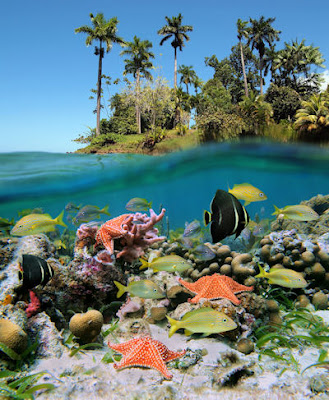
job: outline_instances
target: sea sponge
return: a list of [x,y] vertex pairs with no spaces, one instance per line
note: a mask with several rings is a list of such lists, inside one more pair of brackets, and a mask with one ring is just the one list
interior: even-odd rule
[[90,310],[85,313],[77,313],[70,319],[69,328],[74,335],[80,339],[85,342],[90,342],[96,339],[100,332],[104,322],[102,314],[96,310]]
[[28,341],[28,336],[19,326],[7,319],[2,318],[0,321],[0,342],[3,343],[8,347],[14,351],[19,354],[23,352],[26,349]]

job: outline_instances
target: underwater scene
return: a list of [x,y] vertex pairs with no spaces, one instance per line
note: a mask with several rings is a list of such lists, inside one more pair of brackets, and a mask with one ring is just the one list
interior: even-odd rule
[[0,159],[0,399],[196,399],[251,399],[326,399],[329,393],[329,153],[327,149],[309,145],[287,145],[258,141],[203,145],[190,150],[155,157],[138,154],[1,153]]

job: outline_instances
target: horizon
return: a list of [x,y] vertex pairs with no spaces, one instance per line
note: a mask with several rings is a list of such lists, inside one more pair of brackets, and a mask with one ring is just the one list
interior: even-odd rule
[[[329,49],[324,33],[329,4],[324,1],[312,9],[303,7],[300,1],[293,0],[288,3],[280,0],[273,4],[266,4],[259,0],[247,5],[241,0],[235,1],[234,8],[227,4],[223,5],[214,0],[205,0],[200,8],[198,1],[182,1],[178,4],[172,0],[162,4],[146,1],[139,5],[131,1],[121,4],[100,0],[95,1],[91,7],[87,0],[73,0],[68,3],[60,0],[55,4],[45,4],[39,0],[28,4],[22,0],[16,0],[3,6],[3,15],[7,15],[2,25],[3,37],[10,38],[3,43],[3,53],[6,57],[0,67],[2,74],[1,108],[3,113],[2,140],[1,152],[41,151],[55,153],[73,152],[83,145],[71,141],[96,125],[96,115],[92,113],[97,100],[89,100],[90,90],[96,87],[98,58],[93,55],[95,43],[88,48],[85,44],[86,34],[74,34],[74,29],[84,25],[91,25],[89,14],[102,12],[107,20],[115,16],[119,19],[117,35],[130,42],[134,35],[153,43],[154,64],[172,88],[173,84],[174,54],[169,41],[160,46],[161,37],[156,33],[166,23],[165,16],[173,17],[181,13],[183,25],[193,25],[193,32],[189,33],[190,41],[186,43],[182,52],[178,51],[178,65],[191,65],[203,82],[213,77],[213,68],[205,66],[204,59],[215,54],[219,61],[229,55],[232,47],[238,43],[236,28],[237,19],[247,20],[262,16],[276,18],[272,27],[281,31],[280,40],[276,45],[276,50],[282,49],[284,42],[306,39],[304,44],[318,46],[325,59],[326,70],[318,68],[317,72],[323,73],[329,83],[328,63]],[[115,44],[110,52],[105,54],[103,61],[103,74],[111,76],[112,81],[120,77],[121,83],[117,86],[111,85],[109,94],[104,91],[104,104],[112,96],[123,89],[122,75],[124,68],[123,58],[119,54],[123,48]],[[15,30],[11,25],[13,20],[8,16],[15,16]],[[105,118],[107,113],[103,110],[100,118]]]

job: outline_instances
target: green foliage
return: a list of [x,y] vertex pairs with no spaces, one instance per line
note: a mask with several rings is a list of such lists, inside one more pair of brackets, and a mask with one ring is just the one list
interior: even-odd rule
[[188,129],[189,128],[185,125],[181,123],[178,123],[175,128],[178,134],[181,135],[185,135],[187,133]]
[[0,342],[0,350],[4,353],[13,361],[9,363],[10,367],[14,369],[20,369],[24,363],[25,363],[29,364],[33,362],[35,358],[35,352],[38,346],[38,342],[36,341],[28,347],[23,353],[19,354],[18,354],[3,343]]
[[280,122],[280,120],[286,120],[284,119],[292,120],[296,112],[301,106],[301,99],[298,93],[293,89],[289,87],[280,87],[274,84],[271,84],[266,93],[265,97],[265,101],[271,104],[273,111],[273,117],[276,122]]
[[0,397],[7,399],[17,399],[15,400],[27,399],[34,400],[34,393],[37,391],[42,390],[51,391],[56,387],[52,384],[46,383],[40,384],[36,384],[39,379],[49,373],[45,371],[25,376],[25,377],[13,379],[18,375],[18,373],[6,370],[2,370],[4,371],[0,371]]
[[201,114],[206,111],[210,112],[220,110],[223,112],[229,112],[232,108],[231,101],[231,97],[228,91],[224,87],[220,79],[218,78],[212,78],[205,83],[202,89],[202,91],[197,107],[197,115]]
[[299,132],[299,137],[305,140],[320,141],[329,141],[329,101],[327,96],[324,92],[324,94],[315,95],[315,94],[310,97],[308,101],[302,101],[302,108],[297,111],[296,116],[296,120],[294,124],[295,129]]
[[196,120],[198,128],[202,131],[202,135],[199,139],[203,142],[214,141],[218,141],[230,139],[237,137],[241,134],[244,124],[242,120],[237,115],[233,114],[229,114],[219,109],[215,112],[207,111],[197,116]]
[[291,42],[291,44],[285,42],[285,47],[276,53],[273,62],[273,70],[274,68],[273,78],[275,83],[280,86],[286,86],[293,89],[303,96],[307,96],[319,92],[320,82],[320,75],[311,71],[312,66],[324,68],[324,59],[318,47],[311,45],[306,46],[304,38],[300,43],[296,40]]
[[258,95],[254,92],[250,90],[249,97],[244,97],[242,102],[239,103],[243,118],[246,123],[248,123],[246,133],[255,135],[259,135],[264,134],[265,127],[271,123],[271,118],[273,114],[272,108],[270,104],[264,101],[264,96]]
[[[267,355],[277,360],[279,360],[294,368],[299,373],[301,369],[293,354],[293,349],[299,349],[301,352],[305,346],[313,345],[321,349],[324,343],[329,343],[329,327],[323,322],[322,318],[312,314],[309,310],[305,309],[293,310],[285,314],[281,325],[262,326],[256,330],[254,334],[257,340],[256,345],[260,350],[260,359],[263,355]],[[306,335],[299,334],[300,329],[307,330],[308,334]]]

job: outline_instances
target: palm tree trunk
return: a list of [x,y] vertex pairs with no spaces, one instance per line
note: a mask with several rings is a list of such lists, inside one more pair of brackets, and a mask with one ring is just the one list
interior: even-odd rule
[[100,39],[99,54],[99,58],[98,73],[97,92],[97,113],[96,132],[96,136],[100,136],[100,119],[101,99],[101,89],[102,69],[102,61],[104,49],[102,46],[102,42]]
[[174,47],[174,87],[176,90],[177,84],[177,47]]
[[249,97],[247,81],[246,73],[245,68],[244,57],[242,43],[240,40],[240,46],[241,62],[243,73],[244,82],[245,96],[248,97]]
[[260,58],[260,95],[263,95],[263,74],[262,76],[263,68],[263,60],[264,59]]
[[141,134],[141,120],[140,101],[140,75],[139,70],[137,70],[136,81],[136,103],[136,122],[138,130],[138,133]]

